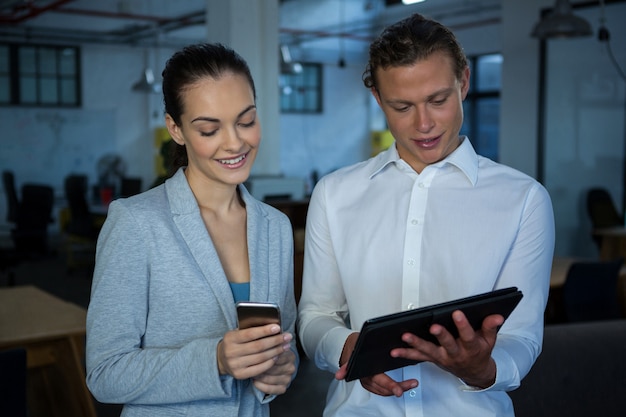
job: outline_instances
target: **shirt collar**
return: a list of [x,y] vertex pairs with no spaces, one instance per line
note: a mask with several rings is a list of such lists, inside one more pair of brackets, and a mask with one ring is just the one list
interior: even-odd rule
[[[460,136],[461,144],[449,155],[443,160],[430,166],[439,168],[449,164],[454,166],[462,172],[473,185],[477,183],[478,169],[478,156],[469,140],[466,136]],[[375,158],[372,165],[372,170],[369,176],[370,179],[380,173],[390,164],[397,164],[401,159],[398,154],[395,141],[388,149],[378,154]]]

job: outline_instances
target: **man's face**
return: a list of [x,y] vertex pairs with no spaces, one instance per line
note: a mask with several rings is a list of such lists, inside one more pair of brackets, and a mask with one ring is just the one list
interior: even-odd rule
[[391,132],[395,139],[400,157],[419,173],[427,166],[443,159],[456,149],[460,143],[458,138],[463,120],[462,102],[466,96],[469,88],[469,68],[465,69],[460,80],[455,77],[452,60],[445,52],[435,52],[430,56],[409,66],[392,67],[385,69],[378,69],[376,73],[377,87],[372,92],[385,115]]

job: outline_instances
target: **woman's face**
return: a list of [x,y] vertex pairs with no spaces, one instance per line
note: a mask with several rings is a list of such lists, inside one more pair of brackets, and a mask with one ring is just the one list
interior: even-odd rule
[[198,181],[230,186],[242,183],[249,177],[261,138],[261,128],[258,120],[253,91],[246,77],[231,73],[224,73],[219,79],[206,78],[190,86],[182,92],[184,109],[179,127],[170,116],[166,114],[166,124],[172,137],[178,144],[185,145],[188,157],[187,177],[190,183]]

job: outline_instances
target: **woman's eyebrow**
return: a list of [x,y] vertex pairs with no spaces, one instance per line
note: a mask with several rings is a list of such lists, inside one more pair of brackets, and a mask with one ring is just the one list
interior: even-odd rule
[[[214,118],[207,116],[201,116],[192,120],[191,123],[197,122],[197,121],[218,123],[220,120],[216,118]],[[239,118],[243,116],[244,114],[253,109],[256,109],[256,105],[250,105],[247,107],[239,113],[237,117]]]

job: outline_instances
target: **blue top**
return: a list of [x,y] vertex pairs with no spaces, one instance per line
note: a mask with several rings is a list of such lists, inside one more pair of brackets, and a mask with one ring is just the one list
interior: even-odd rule
[[237,283],[229,282],[230,287],[233,294],[234,299],[235,303],[242,301],[249,301],[250,286],[250,282],[242,283]]

